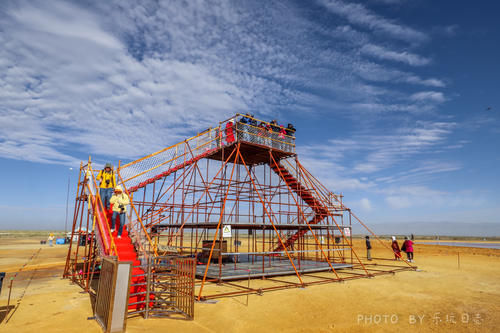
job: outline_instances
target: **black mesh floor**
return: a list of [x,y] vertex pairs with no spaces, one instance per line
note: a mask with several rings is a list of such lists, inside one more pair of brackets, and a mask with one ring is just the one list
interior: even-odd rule
[[[288,258],[264,258],[264,264],[261,257],[253,256],[253,262],[251,256],[238,256],[237,262],[224,262],[220,269],[217,262],[212,262],[209,267],[207,274],[207,278],[212,279],[219,279],[219,273],[222,280],[232,280],[270,276],[274,276],[295,274],[295,271]],[[323,262],[311,260],[303,260],[294,259],[293,261],[296,268],[299,273],[317,272],[330,270],[330,266],[327,262]],[[196,268],[196,274],[198,278],[203,278],[206,268],[206,264],[198,264]],[[340,263],[331,263],[334,269],[350,268],[353,265]]]

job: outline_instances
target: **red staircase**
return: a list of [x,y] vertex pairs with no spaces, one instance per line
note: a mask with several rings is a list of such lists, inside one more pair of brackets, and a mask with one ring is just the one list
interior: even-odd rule
[[[146,279],[144,275],[145,271],[137,266],[141,264],[137,257],[137,253],[130,237],[126,226],[124,226],[120,240],[117,236],[120,224],[119,217],[117,217],[115,225],[115,230],[112,235],[117,251],[119,261],[132,261],[132,273],[130,294],[129,301],[129,309],[134,311],[139,310],[144,307],[144,303],[132,304],[138,302],[143,302],[145,298],[145,294],[139,294],[146,291],[145,283]],[[111,230],[112,212],[112,207],[107,212],[107,221],[109,221],[108,226]]]
[[[311,191],[304,187],[285,167],[279,163],[276,165],[272,163],[271,167],[276,174],[282,178],[295,193],[305,202],[310,206],[315,213],[315,216],[307,223],[312,224],[316,224],[318,223],[328,216],[328,208],[323,205],[320,201],[315,198]],[[299,238],[308,232],[308,229],[303,229],[298,231],[290,237],[284,242],[285,248],[288,248]],[[284,248],[280,243],[273,251],[282,251]]]

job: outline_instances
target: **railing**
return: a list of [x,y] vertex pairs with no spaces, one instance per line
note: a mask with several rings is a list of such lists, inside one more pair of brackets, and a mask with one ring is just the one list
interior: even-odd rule
[[143,314],[146,319],[150,317],[165,317],[190,320],[194,319],[194,303],[195,297],[194,292],[196,263],[195,258],[174,255],[170,256],[153,256],[149,257],[145,264],[138,267],[144,270],[144,274],[132,275],[142,281],[132,285],[132,289],[136,291],[129,295],[134,301],[128,304],[129,308],[128,316],[133,316],[139,314]]
[[[195,160],[210,154],[225,146],[231,145],[238,141],[254,143],[291,153],[295,153],[295,137],[281,133],[282,128],[267,122],[254,118],[238,114],[233,117],[220,122],[218,126],[206,130],[186,140],[119,167],[118,171],[123,179],[123,185],[132,192],[158,179],[189,165]],[[242,118],[248,119],[248,123],[241,123]]]
[[93,223],[97,224],[98,233],[96,233],[98,247],[102,256],[113,255],[118,256],[117,250],[109,226],[106,215],[106,212],[104,208],[100,197],[96,180],[96,175],[97,171],[92,170],[91,162],[90,159],[84,170],[84,185],[86,190],[85,192],[88,197],[88,202],[89,206],[92,210],[93,219],[94,219]]
[[[147,261],[152,251],[155,256],[158,255],[156,246],[153,243],[132,200],[130,200],[130,212],[128,220],[128,229],[131,240],[136,245],[136,249],[138,256],[142,263]],[[117,174],[119,181],[123,183],[123,179],[120,173],[117,169]],[[127,195],[130,197],[130,193],[126,187],[124,189]],[[135,215],[136,219],[132,219],[133,215]]]
[[[282,126],[259,120],[255,118],[238,114],[238,116],[242,117],[235,121],[237,132],[237,141],[243,141],[271,147],[275,149],[291,153],[295,153],[295,136],[282,133],[287,130]],[[248,123],[241,122],[242,119],[246,119]]]

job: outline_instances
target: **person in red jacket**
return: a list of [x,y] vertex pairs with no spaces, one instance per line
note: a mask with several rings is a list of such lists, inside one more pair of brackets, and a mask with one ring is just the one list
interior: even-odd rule
[[225,131],[226,136],[226,140],[227,144],[230,144],[234,142],[235,141],[234,128],[234,119],[230,119],[226,124]]
[[393,250],[395,256],[395,260],[399,260],[401,257],[401,251],[398,243],[395,236],[392,236],[392,242],[391,246]]
[[402,251],[406,252],[408,259],[409,262],[413,262],[413,242],[406,237],[405,236],[405,240],[402,246]]

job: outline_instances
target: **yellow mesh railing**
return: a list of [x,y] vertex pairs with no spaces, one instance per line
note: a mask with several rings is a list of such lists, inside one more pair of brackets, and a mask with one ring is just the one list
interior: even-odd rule
[[[275,126],[273,131],[273,124],[250,117],[237,114],[236,116],[220,122],[218,126],[208,129],[191,138],[119,167],[119,172],[123,180],[123,184],[130,192],[134,192],[138,189],[186,166],[191,164],[195,160],[211,154],[224,146],[230,145],[238,141],[248,142],[265,146],[291,153],[295,153],[295,136],[283,134],[283,127]],[[240,122],[243,117],[247,119],[247,123]]]

